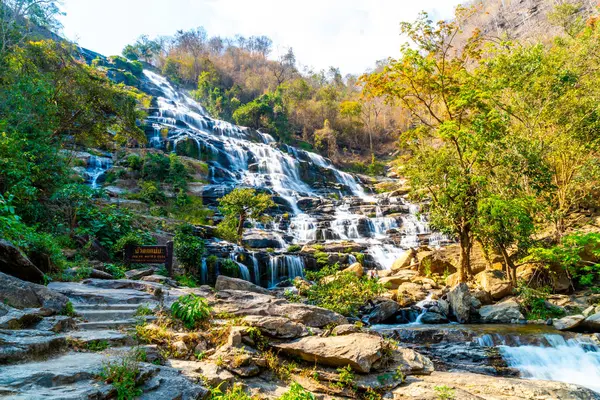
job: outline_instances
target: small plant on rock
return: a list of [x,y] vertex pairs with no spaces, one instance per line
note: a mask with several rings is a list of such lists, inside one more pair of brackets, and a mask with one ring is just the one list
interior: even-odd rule
[[208,319],[209,319],[212,310],[206,299],[193,294],[189,294],[179,298],[179,299],[175,301],[171,307],[172,315],[183,322],[184,326],[189,329],[193,329],[197,324]]
[[245,391],[241,385],[237,384],[233,387],[224,392],[218,387],[211,391],[211,400],[252,400],[252,397]]
[[295,382],[291,384],[290,389],[279,398],[279,400],[315,400],[315,396],[311,393],[303,388],[300,384]]
[[455,394],[454,390],[449,387],[445,385],[440,385],[442,386],[436,386],[435,385],[434,390],[436,393],[438,400],[450,400],[455,399]]
[[337,371],[339,374],[339,379],[336,385],[341,388],[349,388],[354,389],[355,385],[356,385],[355,380],[355,375],[350,365],[343,368],[338,368]]
[[116,391],[118,400],[132,400],[142,394],[142,390],[137,387],[136,381],[140,373],[139,366],[137,362],[132,357],[125,357],[120,361],[106,363],[104,366],[100,376],[106,383],[112,384]]

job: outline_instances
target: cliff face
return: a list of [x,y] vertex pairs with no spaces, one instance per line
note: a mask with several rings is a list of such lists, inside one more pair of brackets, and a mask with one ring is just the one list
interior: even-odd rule
[[478,27],[486,37],[502,37],[506,36],[511,39],[545,41],[563,33],[563,28],[550,23],[548,16],[558,4],[571,3],[578,7],[578,15],[585,19],[594,12],[598,6],[598,0],[474,0],[463,5],[468,6],[474,6],[477,11],[472,15],[462,20],[463,35],[460,39],[464,40]]

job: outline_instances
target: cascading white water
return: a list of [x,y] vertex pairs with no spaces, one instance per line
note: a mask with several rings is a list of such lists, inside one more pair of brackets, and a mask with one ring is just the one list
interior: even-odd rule
[[89,160],[87,165],[86,172],[87,178],[89,185],[93,188],[99,188],[98,179],[106,173],[106,171],[112,167],[112,159],[107,157],[100,157],[92,155]]
[[253,266],[253,270],[255,279],[254,283],[259,284],[260,284],[260,276],[259,265],[258,260],[256,256],[256,253],[252,252],[251,254],[251,258]]
[[269,286],[274,287],[284,278],[292,280],[296,277],[304,277],[304,262],[301,257],[293,255],[279,255],[277,256],[271,256],[269,261],[270,279]]
[[200,275],[201,279],[201,283],[206,284],[208,281],[208,271],[207,262],[206,258],[202,258],[201,263],[201,273]]
[[518,369],[523,378],[559,381],[581,385],[600,393],[600,347],[589,340],[579,339],[573,339],[565,340],[561,335],[545,335],[550,347],[524,346],[515,347],[499,346],[500,351],[504,359],[510,367]]

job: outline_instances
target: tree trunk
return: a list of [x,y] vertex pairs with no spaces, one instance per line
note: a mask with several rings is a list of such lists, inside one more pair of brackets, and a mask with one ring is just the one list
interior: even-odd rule
[[507,251],[505,247],[500,247],[500,249],[504,262],[505,265],[507,278],[511,280],[512,284],[516,286],[517,282],[516,277],[516,268],[513,262],[510,258]]
[[242,243],[243,236],[244,224],[246,219],[246,215],[242,213],[241,213],[239,217],[238,227],[237,232],[238,240],[238,244],[241,245]]
[[470,259],[471,248],[472,246],[469,228],[464,228],[460,234],[460,257],[459,276],[460,282],[466,282],[472,275]]

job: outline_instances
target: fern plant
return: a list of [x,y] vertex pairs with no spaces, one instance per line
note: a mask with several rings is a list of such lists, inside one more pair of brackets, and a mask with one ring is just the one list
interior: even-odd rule
[[179,298],[179,299],[175,301],[171,307],[171,311],[172,315],[182,321],[185,327],[192,330],[199,322],[206,320],[210,317],[212,310],[206,299],[193,294],[189,294]]

